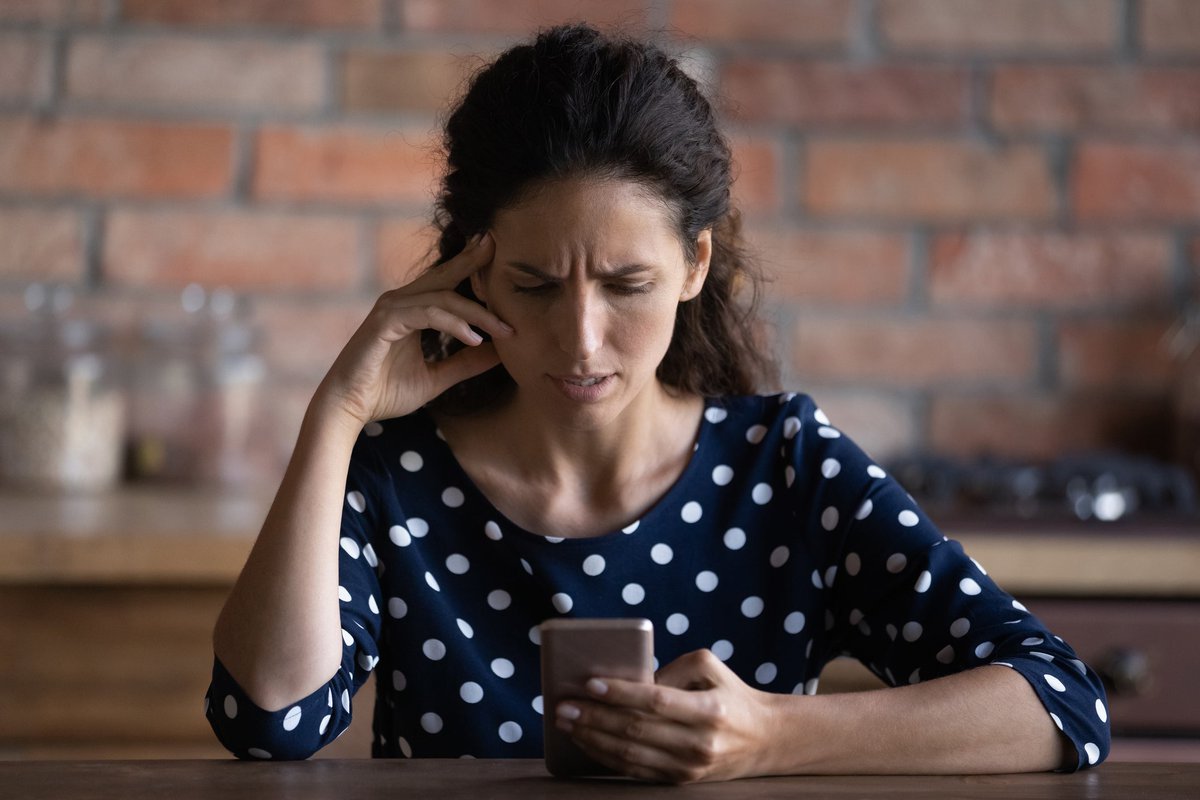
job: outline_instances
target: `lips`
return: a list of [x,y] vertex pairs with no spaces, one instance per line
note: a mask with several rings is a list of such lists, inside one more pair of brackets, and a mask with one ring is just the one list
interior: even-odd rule
[[550,376],[563,395],[576,402],[590,403],[598,401],[608,394],[614,382],[614,375],[610,373],[604,374],[570,375],[558,375]]

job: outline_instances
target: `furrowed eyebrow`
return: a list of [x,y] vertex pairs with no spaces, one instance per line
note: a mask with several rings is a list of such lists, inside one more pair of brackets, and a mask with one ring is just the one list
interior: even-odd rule
[[[507,266],[544,282],[558,282],[562,280],[558,277],[547,273],[531,265],[522,262],[510,261]],[[634,263],[621,266],[610,271],[602,273],[598,276],[606,279],[626,277],[633,274],[652,271],[648,265]]]

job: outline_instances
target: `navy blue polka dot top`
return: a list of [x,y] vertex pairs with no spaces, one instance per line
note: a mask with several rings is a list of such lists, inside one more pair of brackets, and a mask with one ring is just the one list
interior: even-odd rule
[[824,664],[841,654],[855,657],[890,685],[912,684],[988,663],[1011,667],[1030,682],[1054,722],[1075,744],[1078,768],[1102,761],[1110,747],[1105,694],[1098,676],[929,521],[902,487],[833,425],[807,395],[789,394],[708,399],[693,456],[677,482],[644,516],[619,530],[587,539],[559,539],[533,534],[513,524],[494,508],[463,471],[426,411],[367,426],[356,445],[348,474],[339,553],[343,662],[327,686],[271,714],[254,705],[217,659],[204,710],[220,741],[239,758],[305,758],[341,734],[351,721],[352,695],[373,674],[378,675],[372,753],[376,757],[541,757],[542,751],[538,624],[551,616],[644,617],[653,621],[656,661],[663,665],[692,650],[708,647],[749,685],[769,692],[813,694]]

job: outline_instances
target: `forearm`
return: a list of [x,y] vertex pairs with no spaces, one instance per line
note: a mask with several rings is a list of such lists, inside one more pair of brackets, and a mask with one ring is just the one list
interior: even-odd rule
[[768,774],[873,773],[955,774],[1039,771],[1054,769],[1073,757],[1073,747],[1051,720],[1033,690],[1019,673],[1005,667],[985,666],[915,685],[858,693],[809,696],[778,695],[774,701],[772,745],[764,772]]
[[216,655],[255,703],[267,710],[275,710],[315,690],[336,672],[342,659],[338,589],[338,543],[347,467],[357,433],[354,425],[332,414],[320,412],[314,402],[306,415],[289,466],[247,561],[217,621],[213,641]]

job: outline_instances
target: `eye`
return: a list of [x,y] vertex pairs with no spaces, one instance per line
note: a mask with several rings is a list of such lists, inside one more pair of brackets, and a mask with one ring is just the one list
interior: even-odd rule
[[554,284],[545,283],[532,286],[523,286],[514,284],[513,289],[515,293],[536,294],[544,294],[555,288]]
[[619,294],[626,295],[631,295],[644,294],[651,291],[653,284],[649,282],[640,284],[614,284],[610,286],[611,290]]

